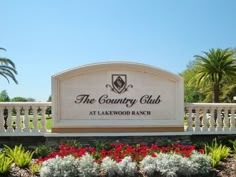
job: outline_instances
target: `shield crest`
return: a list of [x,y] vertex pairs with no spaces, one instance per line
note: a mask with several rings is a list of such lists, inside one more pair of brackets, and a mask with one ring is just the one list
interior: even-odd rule
[[113,89],[115,89],[119,94],[123,92],[123,91],[126,87],[127,83],[127,76],[124,74],[112,74],[112,83]]

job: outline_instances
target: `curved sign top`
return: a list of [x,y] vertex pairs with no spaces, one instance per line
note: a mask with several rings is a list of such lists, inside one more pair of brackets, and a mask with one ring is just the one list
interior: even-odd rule
[[158,68],[147,65],[137,63],[121,62],[107,62],[105,63],[98,63],[75,68],[52,76],[52,97],[53,119],[53,132],[107,132],[143,132],[184,131],[183,124],[184,111],[183,88],[183,80],[180,76]]

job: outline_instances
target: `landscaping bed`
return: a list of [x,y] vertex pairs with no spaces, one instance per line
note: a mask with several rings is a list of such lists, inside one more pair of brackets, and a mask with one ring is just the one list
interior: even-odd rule
[[[210,177],[236,177],[236,159],[234,156],[236,155],[231,154],[230,156],[223,160],[217,168],[213,168],[211,173],[207,176]],[[27,169],[21,169],[18,167],[13,167],[9,175],[6,175],[6,177],[38,177],[41,175],[37,174],[33,174]]]
[[[231,148],[221,144],[214,140],[211,144],[207,144],[205,147],[197,147],[193,145],[182,145],[178,143],[163,146],[153,145],[149,146],[141,143],[139,144],[131,145],[120,143],[98,143],[93,147],[83,147],[77,142],[60,144],[58,147],[51,147],[43,145],[29,151],[20,146],[15,146],[14,148],[6,147],[1,151],[1,154],[5,154],[5,158],[10,159],[11,164],[8,170],[0,175],[2,177],[61,177],[65,176],[72,177],[137,177],[181,177],[188,176],[197,177],[201,176],[214,177],[236,177],[236,157],[235,152],[236,144],[236,140],[232,141]],[[28,159],[28,162],[18,159]],[[14,155],[18,158],[14,160]]]

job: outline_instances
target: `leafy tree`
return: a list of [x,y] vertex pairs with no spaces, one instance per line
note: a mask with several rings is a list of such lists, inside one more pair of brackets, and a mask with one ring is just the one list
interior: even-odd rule
[[211,89],[212,97],[212,101],[216,103],[220,101],[220,97],[223,93],[222,89],[224,84],[230,83],[232,80],[236,75],[236,60],[234,57],[234,53],[232,50],[228,49],[210,49],[209,52],[202,52],[206,55],[204,56],[196,55],[194,56],[196,60],[195,66],[196,68],[196,73],[192,79],[191,78],[190,83],[194,84],[198,87],[204,88],[207,90]]
[[27,102],[34,102],[37,101],[33,98],[27,98]]
[[50,95],[47,101],[47,102],[51,102],[52,100],[52,99],[51,95]]
[[[49,107],[46,109],[46,113],[48,116],[49,117],[52,113],[51,107]],[[51,102],[52,100],[52,99],[51,95],[50,95],[47,101],[47,102]]]
[[6,90],[2,90],[0,94],[0,102],[9,102],[10,100],[10,99]]
[[205,95],[200,88],[195,85],[188,84],[191,79],[193,78],[196,73],[196,68],[194,64],[195,61],[191,61],[187,66],[187,69],[180,74],[184,79],[184,92],[185,90],[184,101],[187,102],[192,102],[190,103],[197,102],[203,102],[205,98]]
[[27,98],[21,97],[15,97],[10,100],[13,102],[27,102],[29,100]]
[[[6,58],[0,57],[0,75],[3,77],[9,82],[9,78],[13,80],[16,84],[18,83],[15,77],[16,74],[17,76],[17,72],[15,66],[15,65],[10,59]],[[6,49],[2,48],[0,48],[0,50],[2,50],[6,51]]]
[[223,98],[225,102],[230,102],[228,103],[236,102],[234,99],[233,101],[234,96],[236,96],[236,79],[235,77],[232,81],[232,84],[230,84],[224,85],[223,90]]

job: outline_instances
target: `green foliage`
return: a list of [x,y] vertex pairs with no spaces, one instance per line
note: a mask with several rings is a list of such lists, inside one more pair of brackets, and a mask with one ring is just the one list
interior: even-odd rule
[[232,54],[234,54],[232,50],[228,49],[210,49],[209,52],[202,52],[206,55],[202,56],[198,55],[195,55],[196,61],[195,66],[196,64],[197,71],[195,75],[190,81],[190,83],[203,87],[204,85],[212,90],[212,100],[213,102],[217,102],[221,101],[220,97],[223,93],[222,89],[224,84],[229,83],[230,83],[231,79],[236,76],[236,61]]
[[36,147],[34,153],[34,158],[45,157],[49,154],[50,154],[54,151],[55,151],[56,148],[50,146],[44,145],[40,145]]
[[15,97],[10,100],[13,102],[27,102],[29,100],[27,98],[21,97]]
[[214,139],[212,143],[209,146],[207,143],[205,153],[211,157],[211,163],[213,167],[219,166],[218,165],[221,159],[228,157],[226,156],[229,156],[230,152],[230,148],[224,145],[220,144],[219,145],[216,139]]
[[109,150],[113,147],[111,147],[109,142],[100,141],[96,141],[93,146],[97,151],[99,151],[103,149],[105,150]]
[[29,169],[32,174],[34,174],[39,173],[42,166],[42,164],[40,163],[33,163],[29,165]]
[[202,93],[200,88],[196,87],[196,85],[194,84],[189,84],[189,82],[196,74],[196,68],[194,64],[196,62],[194,62],[189,65],[188,65],[187,69],[180,74],[184,79],[184,88],[185,92],[184,99],[185,102],[192,102],[190,103],[198,102],[202,102],[204,98],[204,94]]
[[236,78],[233,78],[231,82],[233,84],[230,84],[224,85],[223,92],[223,98],[225,102],[231,103],[235,103],[236,101],[236,100],[233,99],[236,94]]
[[10,100],[10,96],[9,98],[8,94],[6,90],[2,90],[0,94],[0,102],[9,102]]
[[72,146],[76,148],[78,148],[82,147],[81,143],[77,140],[67,140],[61,143],[62,144],[66,144],[70,146]]
[[14,161],[16,165],[22,168],[28,166],[32,159],[32,157],[34,153],[34,152],[27,151],[21,146],[23,145],[15,146],[14,148],[10,148],[10,147],[6,145],[3,147],[5,147],[4,149],[6,153],[6,155]]
[[[46,113],[49,117],[52,113],[51,106],[49,107],[48,108],[47,106]],[[47,102],[51,102],[52,100],[52,99],[51,95],[50,95],[47,101]]]
[[195,55],[195,60],[190,63],[187,67],[187,69],[180,74],[184,78],[185,102],[213,102],[211,101],[217,102],[221,101],[222,102],[233,102],[233,97],[236,93],[236,87],[235,83],[236,79],[236,51],[229,49],[211,49],[207,52],[203,52],[204,54],[203,56]]
[[[9,78],[13,80],[16,84],[18,83],[15,77],[15,76],[17,73],[15,66],[15,65],[10,59],[6,58],[5,58],[0,57],[0,76],[4,77],[9,83]],[[7,51],[3,48],[0,48],[0,50],[2,50]]]
[[8,157],[5,157],[7,156],[3,153],[1,153],[0,156],[0,174],[5,174],[9,172],[10,170],[11,165],[12,163],[12,159]]
[[236,140],[232,141],[234,140],[229,140],[230,143],[232,143],[232,149],[234,154],[236,154]]

